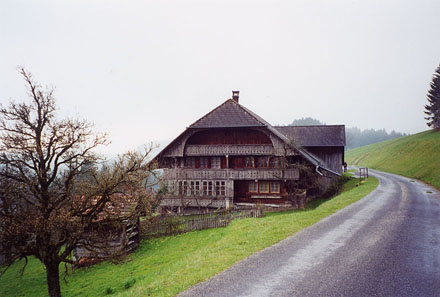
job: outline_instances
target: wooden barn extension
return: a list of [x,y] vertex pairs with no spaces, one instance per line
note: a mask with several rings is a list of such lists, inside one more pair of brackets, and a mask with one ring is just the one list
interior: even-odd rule
[[227,100],[191,125],[158,154],[155,158],[160,168],[164,170],[163,180],[168,190],[160,206],[163,212],[199,212],[215,208],[229,208],[238,203],[290,205],[302,197],[324,191],[341,175],[344,161],[345,125],[319,126],[273,126],[239,103],[239,91],[233,91],[233,98]]

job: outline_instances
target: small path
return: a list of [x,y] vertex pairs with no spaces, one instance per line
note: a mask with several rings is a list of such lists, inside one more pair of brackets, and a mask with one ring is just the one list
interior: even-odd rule
[[253,296],[432,296],[440,296],[440,192],[420,182],[403,177],[370,169],[370,174],[378,178],[380,183],[377,189],[364,198],[294,235],[249,257],[210,279],[191,288],[177,296],[207,296],[212,297]]

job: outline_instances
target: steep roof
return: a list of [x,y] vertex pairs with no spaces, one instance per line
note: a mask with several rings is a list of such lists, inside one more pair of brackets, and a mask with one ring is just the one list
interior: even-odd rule
[[232,99],[228,99],[222,104],[189,126],[189,128],[212,128],[235,127],[262,127],[268,124],[260,117],[251,112],[242,106]]
[[274,128],[291,140],[297,145],[305,147],[322,146],[345,146],[345,125],[317,125],[315,126],[275,126]]
[[[324,162],[311,153],[301,148],[301,146],[345,146],[345,129],[343,125],[337,126],[299,126],[300,128],[292,126],[286,126],[274,127],[259,116],[232,99],[228,99],[223,103],[192,124],[180,135],[159,153],[158,156],[175,142],[178,138],[186,133],[189,129],[210,128],[243,127],[264,127],[278,137],[292,148],[296,150],[313,165],[321,167],[328,171],[335,173],[324,166]],[[308,127],[313,127],[311,128],[312,133],[307,133]],[[328,127],[333,127],[334,131],[330,131]],[[329,138],[324,140],[318,138],[322,137]],[[333,134],[332,138],[326,134]],[[318,127],[327,127],[322,129]]]

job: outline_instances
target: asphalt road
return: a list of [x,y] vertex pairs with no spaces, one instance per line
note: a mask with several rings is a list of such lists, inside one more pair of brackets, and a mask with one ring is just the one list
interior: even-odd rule
[[380,182],[378,188],[366,197],[312,226],[264,250],[249,257],[205,282],[198,284],[178,296],[207,296],[211,297],[248,296],[415,296],[440,296],[440,193],[423,183],[399,176],[371,170],[370,174],[378,178]]

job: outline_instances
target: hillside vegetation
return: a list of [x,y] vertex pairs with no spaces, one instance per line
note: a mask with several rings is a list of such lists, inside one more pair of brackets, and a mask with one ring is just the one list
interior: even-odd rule
[[385,141],[354,149],[347,151],[345,156],[347,163],[354,165],[363,166],[393,173],[421,180],[434,186],[440,190],[440,132],[436,132],[430,130],[413,135]]
[[[378,184],[377,179],[371,178],[365,183],[353,178],[343,186],[342,193],[332,199],[316,200],[310,203],[306,209],[279,213],[269,213],[263,218],[252,218],[233,221],[228,227],[222,228],[197,231],[179,235],[146,240],[142,241],[140,247],[123,262],[119,264],[103,263],[91,267],[73,271],[66,278],[67,282],[61,282],[63,296],[173,296],[195,284],[205,280],[248,256],[281,240],[313,224],[344,207],[360,199],[375,189]],[[44,267],[36,258],[30,258],[28,267],[20,278],[20,272],[23,262],[14,264],[0,279],[0,296],[47,296],[47,290]]]

